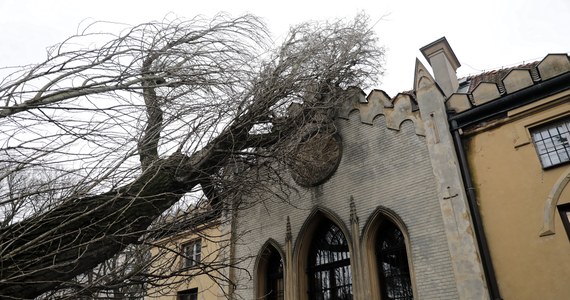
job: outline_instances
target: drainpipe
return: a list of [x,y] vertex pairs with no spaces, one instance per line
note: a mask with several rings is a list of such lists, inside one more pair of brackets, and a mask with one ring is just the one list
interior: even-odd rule
[[454,143],[460,164],[460,168],[464,182],[467,194],[467,199],[472,218],[473,223],[481,257],[491,299],[496,300],[502,300],[498,286],[486,237],[482,223],[475,192],[467,160],[458,126],[456,121],[452,120],[451,125]]

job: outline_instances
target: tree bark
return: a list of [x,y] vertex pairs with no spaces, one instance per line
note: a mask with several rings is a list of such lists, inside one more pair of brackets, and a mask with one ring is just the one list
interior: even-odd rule
[[[0,264],[0,293],[3,297],[34,298],[49,290],[53,290],[61,283],[69,280],[93,268],[137,240],[160,214],[181,198],[184,193],[196,185],[199,180],[180,182],[175,178],[179,173],[185,157],[181,155],[174,155],[167,159],[157,161],[134,182],[118,189],[99,195],[82,198],[68,199],[55,209],[6,228],[0,232],[2,253]],[[191,171],[184,176],[200,178]]]

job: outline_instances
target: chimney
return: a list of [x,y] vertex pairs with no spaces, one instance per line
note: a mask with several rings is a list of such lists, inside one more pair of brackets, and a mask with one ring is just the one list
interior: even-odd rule
[[452,94],[457,91],[459,86],[456,71],[461,65],[458,60],[445,37],[443,37],[421,48],[420,50],[431,66],[434,73],[435,80],[444,93],[447,98]]

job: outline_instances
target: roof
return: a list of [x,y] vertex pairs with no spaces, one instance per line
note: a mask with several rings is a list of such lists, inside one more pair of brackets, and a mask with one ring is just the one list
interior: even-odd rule
[[559,54],[549,54],[543,60],[523,64],[508,68],[504,68],[481,73],[476,75],[466,77],[459,80],[460,85],[458,91],[450,96],[446,103],[448,109],[456,114],[465,112],[478,107],[488,105],[498,100],[515,94],[531,88],[544,87],[543,83],[555,80],[555,79],[570,73],[570,59],[566,53]]
[[536,67],[541,61],[535,61],[529,63],[521,64],[513,67],[505,68],[498,69],[485,72],[478,74],[465,77],[459,79],[460,85],[460,89],[462,85],[466,85],[467,89],[464,93],[472,93],[475,88],[479,83],[484,82],[491,82],[496,84],[499,86],[499,90],[504,92],[505,90],[502,80],[509,72],[515,69],[527,70],[530,71],[531,77],[535,82],[541,80]]

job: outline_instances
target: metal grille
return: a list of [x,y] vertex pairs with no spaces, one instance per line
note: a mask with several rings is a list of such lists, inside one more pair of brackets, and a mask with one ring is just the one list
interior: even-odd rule
[[318,229],[312,242],[309,257],[309,269],[308,271],[310,280],[309,293],[309,298],[317,300],[348,300],[353,298],[352,291],[352,277],[350,265],[350,256],[347,242],[341,230],[335,225],[329,221],[325,221]]
[[267,295],[264,299],[271,300],[284,300],[284,290],[283,267],[283,261],[280,255],[277,251],[273,250],[270,255],[267,267]]
[[409,300],[413,299],[413,292],[410,278],[408,262],[403,234],[394,224],[388,222],[377,232],[376,245],[377,265],[381,288],[382,295],[382,299],[399,300]]
[[569,131],[570,125],[570,119],[566,118],[566,119],[554,123],[550,123],[544,126],[531,130],[533,140],[543,167],[546,168],[570,161],[570,147],[569,143],[570,135]]

